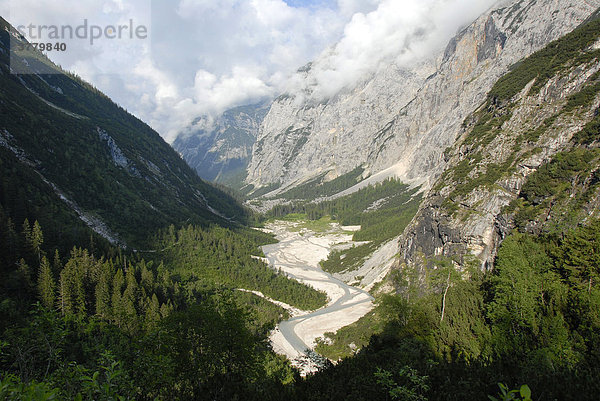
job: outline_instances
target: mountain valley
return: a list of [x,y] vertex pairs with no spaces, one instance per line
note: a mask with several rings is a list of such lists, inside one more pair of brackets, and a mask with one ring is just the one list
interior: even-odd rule
[[232,108],[215,117],[197,116],[169,146],[157,132],[75,74],[64,71],[39,50],[16,50],[28,42],[9,22],[0,18],[0,272],[0,399],[163,400],[443,400],[466,399],[541,400],[595,400],[600,389],[600,151],[600,0],[502,0],[463,28],[441,48],[407,63],[398,55],[385,58],[374,69],[332,95],[325,95],[318,76],[329,65],[339,43],[293,74],[287,90],[274,98]]

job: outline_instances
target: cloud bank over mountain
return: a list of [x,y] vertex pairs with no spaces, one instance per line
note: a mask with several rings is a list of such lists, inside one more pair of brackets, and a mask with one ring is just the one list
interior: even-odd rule
[[[65,0],[44,1],[12,0],[0,4],[0,11],[9,18],[26,18],[41,24],[59,20],[75,22],[94,17],[103,21],[125,20],[129,17],[143,21],[150,15],[148,40],[132,50],[123,49],[123,42],[108,42],[92,48],[75,48],[71,55],[49,54],[52,59],[90,81],[126,108],[151,125],[171,142],[178,132],[199,116],[206,116],[207,122],[228,108],[275,96],[283,92],[303,91],[306,81],[293,76],[299,67],[316,58],[309,83],[315,97],[326,98],[376,70],[382,62],[392,60],[400,64],[409,64],[446,44],[459,27],[469,22],[495,2],[491,0],[286,0],[186,0],[172,1],[124,0],[78,2],[77,8]],[[107,66],[114,67],[107,74]]]
[[451,37],[463,26],[471,22],[494,4],[495,0],[385,0],[380,3],[376,9],[368,13],[356,13],[345,27],[343,37],[335,46],[324,51],[312,65],[308,80],[302,75],[293,80],[287,91],[293,93],[305,93],[308,88],[316,100],[327,99],[346,87],[350,87],[362,78],[376,71],[381,64],[392,62],[400,66],[409,67],[415,62],[443,48]]

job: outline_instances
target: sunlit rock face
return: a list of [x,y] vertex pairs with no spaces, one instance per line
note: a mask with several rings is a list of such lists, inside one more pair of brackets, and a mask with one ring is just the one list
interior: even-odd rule
[[559,0],[515,0],[501,2],[456,35],[446,48],[424,60],[401,66],[392,60],[380,66],[375,73],[364,78],[353,87],[345,89],[326,99],[310,97],[318,88],[311,87],[312,72],[322,60],[317,59],[299,72],[306,82],[301,92],[291,92],[276,98],[260,127],[254,147],[246,181],[257,187],[278,183],[284,188],[324,174],[330,179],[348,172],[359,166],[365,167],[365,176],[394,166],[394,173],[407,183],[423,184],[426,189],[445,167],[443,153],[461,134],[463,120],[479,106],[494,83],[515,63],[575,28],[600,5],[598,0],[580,0],[567,2]]

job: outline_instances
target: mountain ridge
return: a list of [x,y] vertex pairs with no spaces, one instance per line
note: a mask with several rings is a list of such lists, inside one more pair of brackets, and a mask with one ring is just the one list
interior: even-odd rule
[[[238,188],[242,187],[245,175],[259,127],[270,106],[268,100],[250,105],[240,106],[224,111],[213,123],[209,123],[199,117],[183,132],[178,135],[172,145],[188,163],[203,179],[216,182]],[[209,127],[204,127],[207,123]]]
[[[27,43],[3,18],[0,22],[0,110],[0,130],[2,137],[0,144],[10,155],[10,169],[31,169],[38,181],[35,198],[54,197],[53,207],[63,206],[99,234],[115,244],[137,246],[144,244],[147,234],[169,225],[192,221],[201,224],[229,225],[232,218],[242,222],[249,215],[233,198],[199,179],[197,175],[155,131],[114,103],[103,94],[74,75],[66,73],[37,51],[27,50]],[[20,209],[12,219],[19,222],[33,212]],[[10,181],[14,173],[4,170],[5,188],[13,186]],[[4,208],[14,201],[11,194],[4,191]],[[38,214],[48,215],[37,206]],[[3,167],[8,168],[8,154]],[[21,44],[26,51],[18,51]],[[21,74],[15,74],[15,67]]]

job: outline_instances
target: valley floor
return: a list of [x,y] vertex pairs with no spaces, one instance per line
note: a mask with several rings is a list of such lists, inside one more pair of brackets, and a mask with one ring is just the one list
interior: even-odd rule
[[358,320],[373,308],[373,298],[365,291],[347,284],[321,269],[319,262],[327,258],[330,251],[335,247],[352,246],[352,231],[359,227],[342,227],[337,224],[331,224],[329,228],[323,232],[317,232],[301,227],[301,223],[295,222],[277,221],[267,225],[267,229],[275,234],[280,243],[264,246],[263,251],[271,266],[289,276],[326,293],[329,299],[327,306],[316,311],[294,311],[292,318],[281,323],[271,334],[270,339],[275,351],[289,358],[305,374],[314,370],[315,366],[305,359],[305,350],[314,348],[316,339],[322,337],[328,332],[334,332]]

